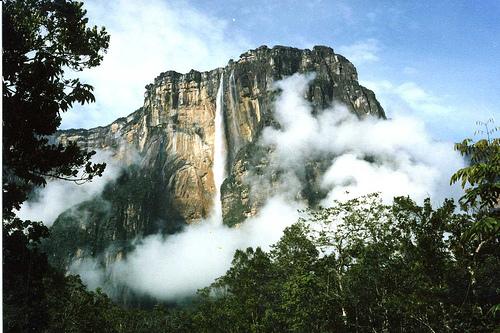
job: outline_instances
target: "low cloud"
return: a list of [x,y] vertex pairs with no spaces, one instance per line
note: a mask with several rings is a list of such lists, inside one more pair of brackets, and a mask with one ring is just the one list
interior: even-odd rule
[[[451,143],[434,141],[429,135],[423,123],[417,119],[406,116],[399,116],[384,122],[370,116],[360,120],[343,105],[337,104],[314,115],[312,107],[303,97],[313,76],[295,75],[275,84],[282,92],[276,103],[276,117],[281,125],[281,129],[265,128],[262,143],[273,146],[278,166],[285,170],[295,170],[297,174],[303,173],[303,167],[307,161],[332,156],[330,166],[322,177],[321,184],[328,194],[324,204],[336,199],[343,199],[379,191],[388,202],[397,195],[409,195],[419,202],[429,196],[438,203],[448,196],[458,197],[460,191],[456,188],[450,188],[448,182],[453,172],[463,166],[463,159],[454,151]],[[426,94],[419,91],[412,91],[407,94],[417,101]]]
[[106,284],[106,280],[107,278],[105,272],[101,267],[99,263],[96,259],[92,258],[79,258],[71,263],[69,270],[72,274],[76,274],[80,276],[81,279],[90,290],[94,290],[100,288]]
[[231,228],[224,225],[220,221],[216,224],[205,221],[187,226],[182,232],[169,236],[153,235],[135,241],[134,249],[125,259],[114,262],[106,268],[102,268],[95,259],[79,259],[71,265],[70,272],[81,275],[82,281],[92,289],[102,285],[111,296],[115,291],[115,286],[125,286],[140,294],[144,294],[163,300],[175,300],[194,295],[197,290],[207,286],[224,274],[230,266],[234,253],[238,249],[260,246],[267,250],[281,238],[284,228],[295,222],[299,218],[298,209],[303,208],[300,204],[289,202],[278,195],[268,200],[257,216],[249,219],[237,227]]

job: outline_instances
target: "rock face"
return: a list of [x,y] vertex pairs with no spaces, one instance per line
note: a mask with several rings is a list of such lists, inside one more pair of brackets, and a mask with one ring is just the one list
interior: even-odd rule
[[[345,58],[328,47],[317,46],[309,50],[278,46],[271,49],[263,46],[242,54],[237,61],[230,60],[227,66],[206,72],[192,71],[184,75],[171,71],[162,73],[146,89],[143,107],[125,118],[120,118],[108,126],[85,130],[69,130],[58,133],[58,139],[63,142],[70,140],[90,149],[112,150],[116,158],[129,166],[114,184],[109,184],[101,196],[78,206],[60,216],[53,226],[54,241],[49,246],[55,263],[66,268],[74,257],[89,255],[95,256],[111,246],[123,249],[130,239],[158,232],[173,233],[187,223],[194,223],[207,216],[211,209],[215,187],[212,169],[213,162],[216,97],[220,80],[223,75],[223,112],[225,123],[227,150],[227,177],[221,189],[224,224],[233,225],[256,213],[267,194],[252,194],[244,179],[249,171],[267,167],[267,150],[256,144],[263,128],[267,126],[279,126],[273,116],[273,103],[276,93],[272,88],[274,82],[296,73],[317,73],[305,96],[317,108],[328,107],[334,100],[345,104],[348,109],[360,117],[368,115],[385,118],[384,112],[373,92],[359,85],[355,67]],[[322,161],[312,161],[305,182],[312,178]],[[316,193],[311,189],[303,197],[313,200]],[[129,152],[131,147],[137,153],[132,156]]]

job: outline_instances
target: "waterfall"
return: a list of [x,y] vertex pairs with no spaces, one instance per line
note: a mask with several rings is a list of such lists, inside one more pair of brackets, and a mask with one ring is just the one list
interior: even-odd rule
[[234,130],[233,134],[237,134],[232,136],[234,140],[232,148],[237,150],[240,146],[239,126],[237,119],[238,99],[238,94],[234,76],[234,69],[232,69],[230,74],[229,83],[229,91],[231,107],[231,113],[232,123]]
[[226,176],[226,140],[223,109],[224,97],[224,89],[223,84],[224,78],[222,72],[220,79],[219,87],[217,92],[216,99],[215,127],[214,140],[213,169],[213,173],[215,189],[214,202],[210,219],[212,223],[218,224],[222,224],[221,186]]

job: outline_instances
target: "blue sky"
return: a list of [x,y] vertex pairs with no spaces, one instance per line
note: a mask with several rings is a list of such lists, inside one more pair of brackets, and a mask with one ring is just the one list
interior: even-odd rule
[[136,3],[124,0],[104,2],[95,0],[85,2],[91,23],[106,26],[111,34],[111,46],[102,67],[83,74],[85,78],[95,86],[98,103],[72,111],[64,117],[63,127],[88,127],[107,124],[119,116],[124,116],[141,106],[145,85],[161,72],[170,69],[186,71],[192,68],[203,70],[225,65],[230,58],[236,58],[247,49],[265,45],[272,46],[277,44],[306,48],[319,44],[331,46],[335,51],[348,57],[357,67],[361,83],[375,91],[389,117],[411,116],[423,121],[435,139],[456,141],[473,134],[476,128],[475,121],[498,117],[500,101],[500,65],[499,61],[500,23],[500,1],[317,1],[171,1],[155,0]]

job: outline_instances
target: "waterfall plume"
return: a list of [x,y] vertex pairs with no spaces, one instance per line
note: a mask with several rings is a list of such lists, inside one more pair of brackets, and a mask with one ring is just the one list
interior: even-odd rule
[[221,224],[222,222],[221,186],[226,176],[226,153],[227,155],[225,130],[224,119],[224,110],[223,106],[224,96],[224,77],[222,72],[220,79],[219,87],[217,92],[216,99],[215,125],[214,142],[213,165],[212,169],[214,180],[215,192],[213,206],[209,221],[215,224]]
[[231,112],[230,117],[232,120],[232,129],[236,135],[233,136],[231,144],[235,147],[230,148],[236,148],[236,150],[240,148],[242,144],[241,145],[241,140],[240,136],[238,123],[236,118],[238,105],[239,104],[238,97],[238,93],[234,73],[234,69],[232,69],[230,75],[228,83],[229,89],[229,94],[230,110]]

